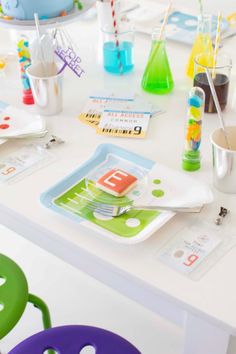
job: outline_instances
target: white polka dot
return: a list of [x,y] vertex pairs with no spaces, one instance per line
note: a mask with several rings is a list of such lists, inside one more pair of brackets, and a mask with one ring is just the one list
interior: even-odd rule
[[101,221],[106,221],[114,219],[112,218],[114,217],[110,216],[103,215],[97,212],[93,212],[93,216],[97,219]]
[[180,19],[176,16],[172,16],[174,17],[171,17],[171,21],[176,22],[180,21],[178,20]]
[[139,219],[135,218],[130,218],[126,220],[126,226],[133,228],[138,227],[141,223],[141,221]]
[[190,19],[185,21],[185,25],[189,27],[195,27],[197,25],[197,21],[193,19]]

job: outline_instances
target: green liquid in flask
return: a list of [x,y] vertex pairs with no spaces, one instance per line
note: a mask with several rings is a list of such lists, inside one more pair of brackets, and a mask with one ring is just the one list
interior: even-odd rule
[[153,41],[152,48],[149,58],[142,80],[142,88],[146,91],[156,94],[165,94],[171,92],[174,86],[172,75],[165,46],[165,40],[157,41]]

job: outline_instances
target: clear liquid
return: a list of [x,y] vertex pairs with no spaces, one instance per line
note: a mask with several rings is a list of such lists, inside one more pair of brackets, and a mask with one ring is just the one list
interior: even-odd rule
[[104,43],[103,49],[104,61],[104,69],[109,72],[115,74],[119,74],[126,73],[132,71],[134,66],[133,51],[133,43],[126,41],[120,43],[119,48],[117,48],[116,44],[113,42],[108,42]]
[[151,52],[149,58],[142,80],[142,88],[146,91],[156,94],[164,94],[168,93],[173,90],[174,84],[171,71],[169,64],[168,58],[165,47],[165,41],[155,41],[153,43]]
[[203,53],[207,54],[205,59],[203,58],[201,62],[201,65],[207,66],[211,66],[211,64],[213,61],[213,48],[212,41],[209,34],[205,34],[199,33],[195,39],[190,55],[186,70],[186,72],[187,76],[193,79],[194,77],[194,58],[198,55]]

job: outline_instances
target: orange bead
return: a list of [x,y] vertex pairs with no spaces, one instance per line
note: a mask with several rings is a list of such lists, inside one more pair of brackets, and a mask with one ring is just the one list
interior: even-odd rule
[[3,19],[8,20],[12,20],[13,18],[13,17],[5,15],[4,14]]

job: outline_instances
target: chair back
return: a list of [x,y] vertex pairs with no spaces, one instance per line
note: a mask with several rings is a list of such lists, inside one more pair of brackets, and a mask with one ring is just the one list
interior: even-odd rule
[[81,350],[88,346],[92,346],[95,350],[95,354],[141,354],[141,352],[125,339],[109,331],[94,327],[78,325],[73,325],[69,326],[63,326],[49,329],[36,334],[30,337],[18,345],[7,354],[24,354],[28,353],[33,354],[41,354],[50,349],[54,350],[59,354],[80,354]]
[[25,309],[27,303],[28,297],[28,286],[27,281],[24,274],[17,264],[9,258],[2,254],[0,254],[0,339],[7,335],[20,319]]

